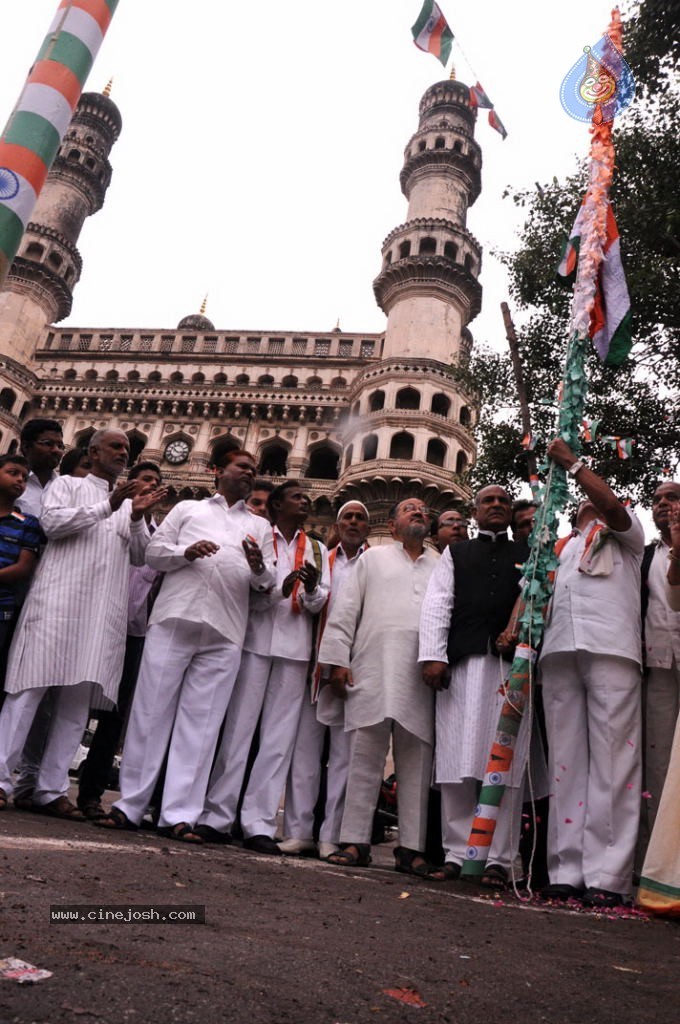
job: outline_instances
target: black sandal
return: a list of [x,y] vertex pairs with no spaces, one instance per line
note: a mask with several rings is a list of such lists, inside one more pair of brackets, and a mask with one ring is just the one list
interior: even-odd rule
[[432,881],[444,881],[448,878],[444,868],[429,864],[421,852],[400,846],[394,849],[395,871]]
[[93,820],[92,823],[94,826],[110,830],[134,831],[138,831],[138,825],[131,821],[124,812],[113,806],[105,817]]
[[171,826],[157,828],[158,835],[182,842],[197,845],[201,845],[205,842],[201,836],[193,831],[193,827],[184,821]]
[[484,871],[479,883],[483,887],[501,891],[506,889],[508,885],[508,871],[500,865],[496,864],[490,864]]
[[[349,867],[366,867],[371,863],[370,848],[369,844],[348,843],[342,845],[341,849],[327,858],[327,862],[338,866]],[[356,851],[354,854],[350,851]]]

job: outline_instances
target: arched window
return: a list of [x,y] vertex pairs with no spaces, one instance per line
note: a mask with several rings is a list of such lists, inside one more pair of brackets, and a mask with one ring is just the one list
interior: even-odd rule
[[65,370],[63,376],[65,380],[73,380],[76,378],[77,374],[76,370],[72,368]]
[[44,251],[44,247],[40,244],[36,242],[32,242],[27,246],[25,254],[26,258],[38,260],[42,258]]
[[15,392],[10,388],[3,388],[0,392],[0,408],[10,412],[15,404],[17,396]]
[[461,425],[468,427],[471,425],[471,415],[469,407],[463,405],[460,410],[459,417],[459,421]]
[[306,384],[308,388],[318,388],[322,387],[322,379],[316,375],[307,379]]
[[48,256],[48,263],[55,269],[59,269],[63,261],[62,256],[56,252],[50,252]]
[[227,383],[227,378],[226,374],[222,373],[218,373],[214,375],[213,380],[214,384],[223,385]]
[[80,151],[76,149],[72,149],[68,154],[67,159],[76,162],[80,160],[81,155]]
[[369,397],[369,411],[378,411],[384,409],[385,399],[385,393],[381,389],[372,393]]
[[461,140],[456,140],[454,143],[453,148],[454,152],[461,153],[463,149]]
[[280,442],[275,441],[268,445],[263,446],[258,471],[261,475],[282,476],[286,476],[287,472],[287,465],[288,449]]
[[447,416],[450,410],[451,403],[449,398],[444,393],[438,393],[432,396],[431,405],[431,412],[438,415]]
[[469,254],[467,254],[464,259],[464,269],[469,273],[473,273],[474,262],[472,256]]
[[421,397],[419,392],[415,389],[411,387],[406,387],[397,392],[395,407],[397,409],[412,410],[416,410],[420,408]]
[[456,460],[456,474],[462,474],[466,472],[468,465],[468,459],[465,453],[462,450],[458,452]]
[[128,466],[133,466],[138,460],[143,451],[146,446],[147,440],[146,436],[139,431],[133,430],[127,434],[130,444],[130,452],[128,462]]
[[245,374],[240,374],[236,376],[235,380],[235,384],[240,385],[248,385],[250,381],[249,375]]
[[428,255],[435,254],[437,246],[435,238],[428,236],[421,238],[419,245],[419,253],[421,254]]
[[399,247],[399,258],[404,259],[410,256],[411,248],[411,242],[407,240],[401,243]]
[[418,151],[420,152],[424,152],[426,148],[426,142],[425,140],[421,140],[418,145]]
[[116,381],[120,378],[118,373],[114,368],[106,373],[106,380],[111,381]]
[[391,440],[389,456],[392,459],[408,460],[413,457],[414,439],[412,435],[407,432],[403,431],[394,435]]
[[135,370],[128,371],[127,378],[129,382],[135,382],[140,380],[140,375],[139,371]]
[[192,374],[192,382],[197,383],[201,383],[205,382],[205,374],[199,371],[199,372]]
[[183,374],[179,371],[174,371],[170,376],[170,382],[175,383],[182,383],[184,379]]
[[378,437],[374,434],[370,434],[364,438],[362,446],[362,460],[367,461],[376,459],[377,455],[378,441]]
[[340,376],[339,377],[333,378],[331,382],[330,386],[334,388],[341,388],[346,387],[347,383],[346,379]]
[[457,248],[456,244],[450,241],[446,241],[444,245],[444,256],[454,261],[457,259]]
[[298,384],[298,378],[294,375],[288,375],[283,378],[282,382],[282,386],[288,388],[296,388]]
[[161,382],[161,373],[158,371],[153,371],[149,373],[147,380],[151,383]]
[[446,141],[445,138],[440,136],[435,139],[435,149],[444,149],[446,145]]
[[262,386],[266,386],[268,387],[274,385],[274,378],[269,374],[263,374],[258,379],[258,384]]
[[86,371],[84,375],[84,379],[89,381],[93,381],[98,378],[98,374],[97,370],[92,368]]
[[431,439],[428,443],[426,457],[426,461],[431,464],[436,466],[443,467],[447,450],[447,446],[439,439]]
[[311,451],[309,465],[305,477],[311,479],[319,479],[334,480],[338,479],[339,473],[339,456],[337,450],[331,446],[324,444]]

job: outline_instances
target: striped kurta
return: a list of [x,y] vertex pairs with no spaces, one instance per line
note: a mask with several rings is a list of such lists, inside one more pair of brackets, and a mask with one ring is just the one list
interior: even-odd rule
[[49,541],[21,613],[10,651],[6,682],[8,694],[45,686],[71,686],[87,680],[98,685],[92,695],[115,703],[123,663],[127,618],[129,563],[142,564],[149,535],[144,519],[132,523],[130,500],[124,501],[120,509],[111,514],[108,482],[90,474],[83,479],[64,476],[54,482],[44,496],[40,519]]

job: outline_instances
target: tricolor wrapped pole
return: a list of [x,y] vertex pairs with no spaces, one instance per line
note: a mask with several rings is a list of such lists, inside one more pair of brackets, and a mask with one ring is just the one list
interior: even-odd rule
[[[534,661],[544,628],[544,612],[552,592],[552,581],[558,562],[554,548],[557,536],[558,514],[567,505],[568,493],[565,469],[551,462],[531,539],[531,554],[523,569],[525,581],[522,594],[524,608],[519,625],[519,640],[505,689],[505,696],[468,843],[467,857],[462,869],[462,877],[473,879],[483,876],[495,830],[499,807],[509,781],[517,737],[526,710],[530,703]],[[588,348],[592,313],[595,306],[599,272],[607,240],[608,197],[614,170],[613,121],[604,121],[599,103],[592,116],[589,179],[589,186],[582,208],[581,243],[573,297],[557,432],[575,453],[580,449],[579,429],[583,419],[586,389],[585,359]],[[622,49],[622,29],[618,10],[614,10],[607,34],[619,53]]]
[[118,0],[61,0],[55,15],[15,107],[0,138],[0,289],[3,284],[20,244],[22,236],[70,121],[88,75],[118,4]]

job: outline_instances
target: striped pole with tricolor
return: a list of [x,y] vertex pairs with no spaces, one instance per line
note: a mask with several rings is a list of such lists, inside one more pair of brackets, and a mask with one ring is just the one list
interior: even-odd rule
[[20,244],[22,236],[72,116],[86,80],[117,6],[119,0],[61,0],[48,32],[28,76],[16,105],[0,138],[0,289],[3,284]]

